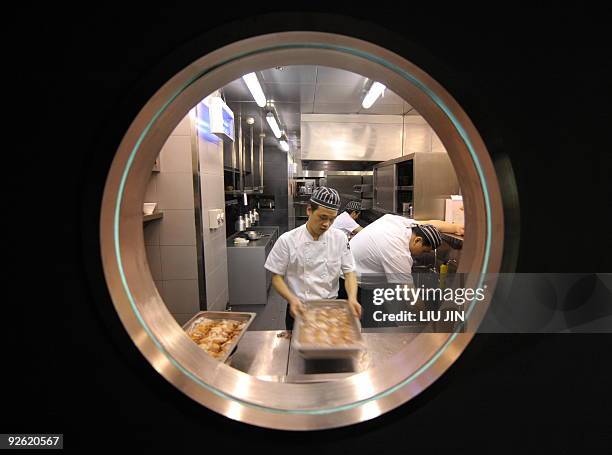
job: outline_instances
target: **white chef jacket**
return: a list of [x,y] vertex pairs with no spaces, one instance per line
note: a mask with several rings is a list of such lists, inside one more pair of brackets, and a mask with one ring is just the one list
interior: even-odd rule
[[351,240],[350,247],[354,257],[359,284],[377,284],[385,280],[391,283],[398,283],[413,284],[411,272],[413,261],[409,248],[412,231],[410,227],[414,224],[414,220],[395,215],[387,214],[367,226],[356,236]]
[[337,216],[332,226],[333,228],[338,229],[344,232],[347,236],[352,234],[353,231],[360,226],[350,215],[348,212],[344,211],[344,212]]
[[314,240],[305,224],[281,235],[275,244],[266,261],[265,268],[271,272],[283,276],[290,290],[303,302],[311,300],[337,298],[339,286],[339,279],[341,272],[344,274],[355,271],[355,263],[345,235],[341,231],[334,229],[329,229],[320,236],[318,240]]

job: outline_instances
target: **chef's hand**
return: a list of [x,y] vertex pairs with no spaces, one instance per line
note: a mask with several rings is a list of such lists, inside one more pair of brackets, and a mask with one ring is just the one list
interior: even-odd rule
[[356,299],[352,299],[348,298],[348,303],[356,317],[360,320],[362,312],[362,308],[361,306]]
[[464,234],[464,225],[459,225],[459,223],[456,227],[456,229],[455,234],[463,236]]
[[302,314],[303,312],[303,305],[302,303],[299,299],[295,298],[288,301],[291,316],[296,319],[297,314]]

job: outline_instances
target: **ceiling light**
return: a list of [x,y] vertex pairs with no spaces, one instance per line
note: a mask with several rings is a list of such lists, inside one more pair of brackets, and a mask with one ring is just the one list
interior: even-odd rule
[[246,84],[254,99],[259,107],[264,107],[266,104],[266,98],[264,94],[260,84],[255,73],[248,73],[242,77]]
[[275,117],[273,113],[269,112],[266,116],[266,119],[276,138],[280,139],[281,135],[281,131]]
[[384,93],[386,86],[378,82],[374,82],[370,88],[368,92],[364,98],[362,104],[363,108],[366,109],[370,108],[378,98],[380,96]]
[[280,146],[283,151],[288,152],[289,150],[289,145],[286,140],[280,140],[279,142]]

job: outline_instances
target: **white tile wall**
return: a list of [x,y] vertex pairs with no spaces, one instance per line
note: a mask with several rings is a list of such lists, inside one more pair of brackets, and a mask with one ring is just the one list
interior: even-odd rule
[[160,247],[156,245],[152,246],[146,246],[146,250],[147,258],[153,279],[154,280],[162,280],[162,273],[161,262]]
[[189,115],[187,115],[174,130],[164,145],[160,153],[160,172],[152,173],[145,194],[145,202],[158,202],[157,210],[164,211],[164,218],[144,224],[144,235],[149,265],[158,290],[171,312],[183,313],[187,321],[199,308],[197,272],[195,219],[194,215],[191,140],[191,133]]
[[224,231],[219,230],[219,231],[204,238],[205,261],[206,273],[214,272],[218,268],[224,263],[227,264],[227,258],[226,239]]
[[184,210],[193,209],[194,206],[193,201],[193,182],[191,173],[167,173],[163,171],[159,173],[157,180],[158,199],[158,206],[159,210],[172,209],[180,209]]
[[228,292],[227,288],[223,288],[218,296],[214,298],[208,300],[208,309],[215,311],[223,311],[226,309],[228,301]]
[[186,136],[190,136],[191,133],[190,128],[190,123],[189,114],[187,114],[171,134],[171,136],[175,136],[179,135]]
[[158,174],[157,172],[152,173],[146,188],[144,202],[158,202],[157,189],[156,185]]
[[218,306],[220,310],[224,310],[226,308],[229,301],[229,291],[227,287],[226,287],[220,295],[217,301]]
[[196,243],[195,217],[193,208],[190,210],[174,210],[168,209],[164,211],[163,223],[160,223],[159,232],[159,244],[164,246],[179,245],[187,246],[188,245],[195,247]]
[[165,281],[179,279],[179,280],[192,279],[197,279],[197,268],[196,249],[192,246],[161,246],[162,279]]
[[[194,215],[190,120],[187,115],[167,140],[160,154],[161,172],[152,175],[147,191],[146,202],[158,202],[158,209],[164,212],[164,218],[155,225],[151,223],[145,229],[147,251],[158,288],[167,304],[170,311],[182,324],[199,310],[197,274],[196,236]],[[200,137],[198,141],[201,179],[202,211],[208,306],[215,309],[224,309],[228,298],[227,279],[227,260],[225,244],[225,229],[209,230],[208,209],[225,208],[222,143],[210,143]]]
[[165,302],[167,307],[171,313],[176,313],[195,314],[199,309],[198,283],[197,280],[170,280],[164,281],[164,290]]
[[224,209],[225,207],[223,185],[224,181],[222,176],[207,174],[201,175],[202,197],[202,205],[204,218],[206,218],[205,225],[209,229],[208,210],[213,209]]
[[163,147],[161,153],[160,166],[163,173],[173,172],[178,172],[191,173],[192,169],[191,142],[191,136],[170,136]]
[[207,274],[206,283],[207,287],[206,289],[209,306],[215,303],[219,300],[220,296],[228,286],[227,277],[227,267],[218,267],[213,271],[207,270],[206,276]]
[[200,167],[201,190],[202,200],[202,214],[204,253],[205,257],[207,305],[208,309],[224,310],[228,299],[227,257],[225,227],[215,230],[209,229],[208,209],[225,209],[223,170],[223,143],[209,143],[199,137]]
[[159,246],[160,244],[160,228],[164,222],[160,219],[145,223],[143,228],[144,232],[144,240],[146,246],[150,246],[154,245]]
[[220,297],[212,301],[210,301],[207,308],[211,311],[225,311],[227,305],[227,301],[225,301],[221,298]]
[[[223,177],[223,158],[222,143],[215,144],[204,140],[200,136],[199,141],[199,152],[200,170],[201,174],[211,174]],[[223,191],[223,187],[221,187],[221,191]]]

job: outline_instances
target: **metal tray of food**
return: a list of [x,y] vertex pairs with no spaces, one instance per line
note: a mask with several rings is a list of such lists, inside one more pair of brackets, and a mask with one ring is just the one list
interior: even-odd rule
[[[353,358],[360,354],[365,347],[361,331],[361,324],[350,308],[347,300],[337,299],[311,301],[304,303],[305,316],[297,315],[292,336],[292,346],[304,359],[342,359]],[[336,332],[333,326],[317,327],[310,329],[304,325],[308,323],[309,311],[331,310],[335,313],[339,310],[346,315],[347,327],[343,330],[340,326]],[[310,333],[311,339],[313,332],[315,337],[319,337],[319,342],[305,339]],[[339,341],[333,340],[335,332]]]
[[[185,331],[196,344],[201,345],[192,336],[192,332],[202,321],[205,318],[215,321],[231,321],[244,322],[245,324],[238,335],[234,337],[227,347],[223,345],[223,353],[216,357],[204,349],[202,349],[213,357],[221,362],[226,362],[234,352],[239,342],[257,314],[256,313],[244,312],[216,311],[201,311],[196,314],[187,322],[182,326]],[[208,338],[204,335],[203,339]]]

